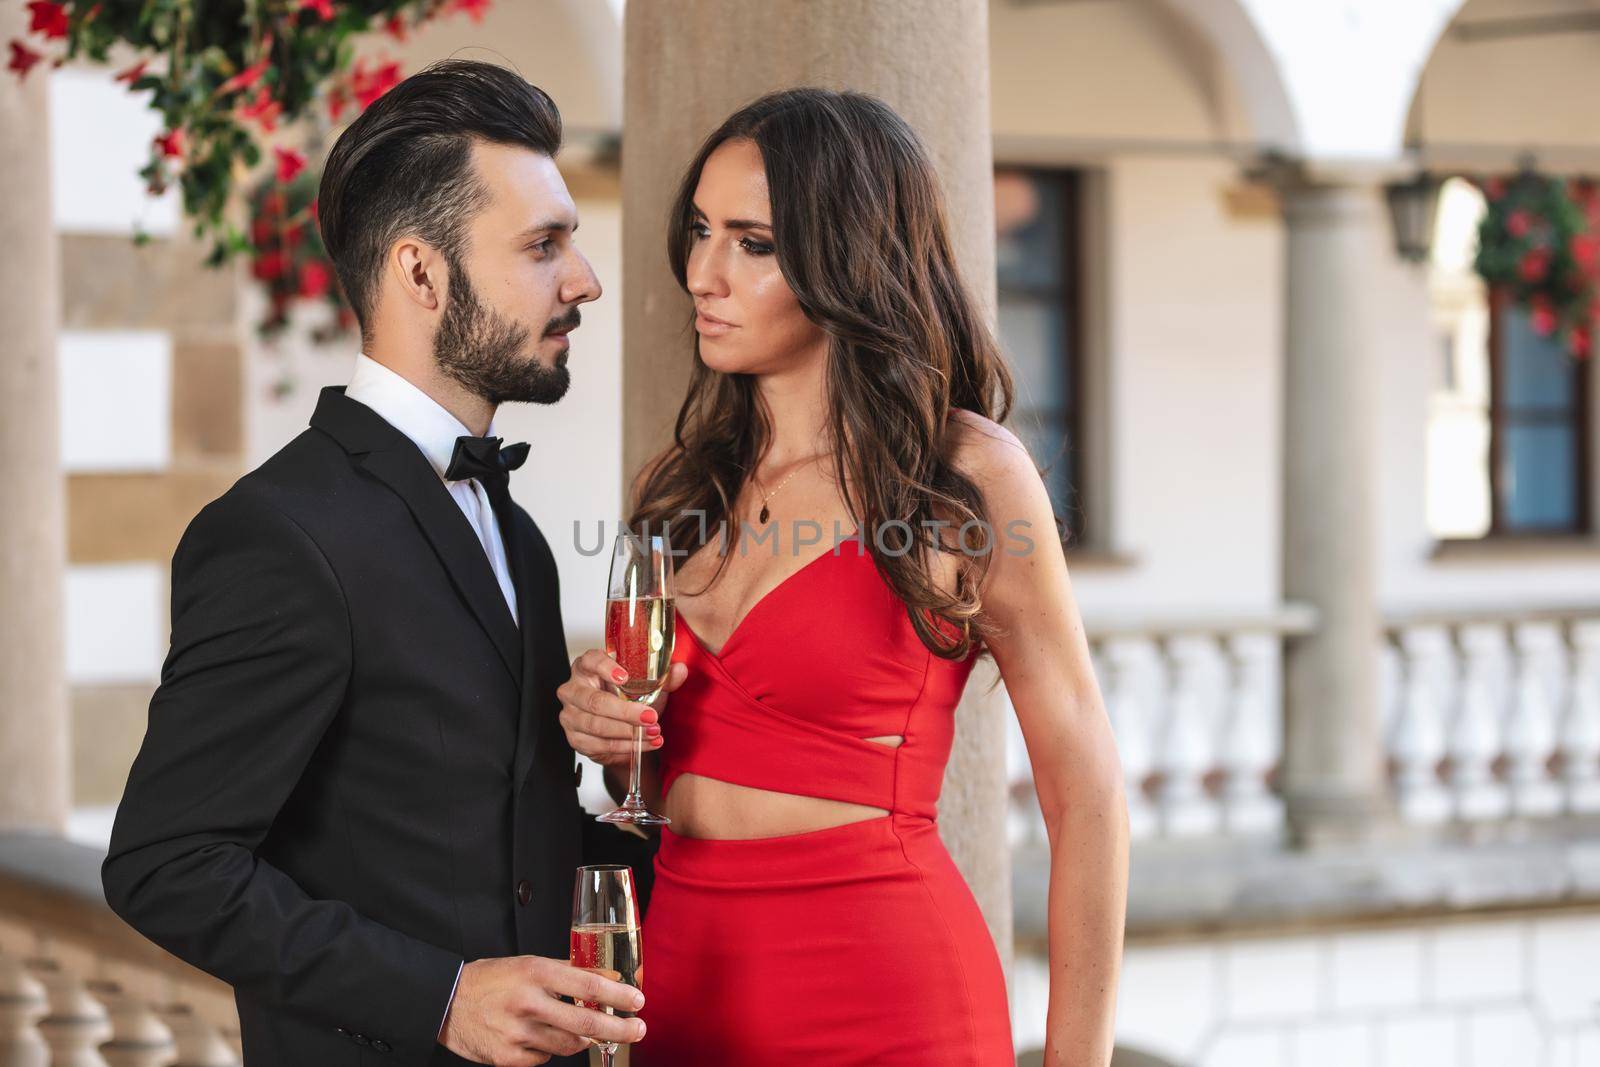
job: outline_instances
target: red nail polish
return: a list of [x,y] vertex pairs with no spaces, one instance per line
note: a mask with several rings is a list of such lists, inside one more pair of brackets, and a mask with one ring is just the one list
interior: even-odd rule
[[614,681],[619,683],[624,682],[627,678],[627,672],[619,668],[612,671],[612,676]]
[[642,712],[640,717],[642,722],[646,724],[652,724],[658,722],[658,714],[652,710],[647,710]]

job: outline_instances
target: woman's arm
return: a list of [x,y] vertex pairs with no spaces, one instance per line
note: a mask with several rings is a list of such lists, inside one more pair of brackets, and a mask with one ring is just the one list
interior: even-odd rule
[[[1003,633],[989,642],[1024,735],[1050,845],[1051,868],[1048,893],[1049,995],[1045,1064],[1102,1067],[1110,1061],[1125,912],[1128,856],[1127,812],[1118,753],[1093,672],[1088,644],[1056,534],[1048,495],[1031,459],[1014,435],[991,422],[963,413],[964,430],[955,463],[981,487],[995,534],[994,552],[982,589],[983,612]],[[1008,530],[1031,539],[1031,549]],[[1008,526],[1019,519],[1028,526]]]

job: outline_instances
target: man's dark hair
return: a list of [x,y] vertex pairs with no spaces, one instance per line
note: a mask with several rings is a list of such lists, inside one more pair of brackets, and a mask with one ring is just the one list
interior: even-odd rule
[[451,264],[460,263],[469,219],[484,205],[487,191],[470,163],[473,142],[520,145],[554,158],[561,144],[562,128],[559,110],[548,95],[509,69],[478,61],[454,60],[435,63],[401,82],[375,102],[341,134],[329,154],[320,183],[317,206],[320,234],[364,337],[385,254],[396,239],[410,234],[434,246]]

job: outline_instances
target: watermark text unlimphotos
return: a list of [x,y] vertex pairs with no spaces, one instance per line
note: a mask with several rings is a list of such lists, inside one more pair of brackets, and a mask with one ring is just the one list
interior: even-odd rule
[[[1028,556],[1034,551],[1035,542],[1029,533],[1032,523],[1018,518],[1006,523],[1004,536],[998,539],[991,523],[974,518],[959,526],[946,520],[924,519],[918,524],[936,539],[943,539],[943,530],[956,529],[957,550],[969,556],[982,556],[998,550],[1013,556]],[[810,547],[824,543],[825,533],[822,523],[806,518],[785,524],[773,522],[758,525],[739,521],[738,551],[741,557],[763,547],[775,558],[784,552],[798,556]],[[916,547],[917,538],[911,524],[903,520],[890,520],[876,525],[872,532],[872,546],[880,556],[904,557]],[[586,537],[582,520],[573,520],[573,545],[580,556],[598,556],[624,526],[597,520],[592,542]],[[831,538],[831,552],[837,556],[845,543],[857,538],[858,531],[834,520]],[[683,513],[688,519],[699,523],[699,535],[694,544],[705,544],[709,539],[705,512],[696,510]],[[718,521],[717,538],[719,552],[726,553],[730,531],[727,520]],[[681,558],[692,554],[688,548],[669,548],[672,557]],[[858,539],[857,554],[865,552],[865,539]],[[648,536],[651,530],[635,531]]]

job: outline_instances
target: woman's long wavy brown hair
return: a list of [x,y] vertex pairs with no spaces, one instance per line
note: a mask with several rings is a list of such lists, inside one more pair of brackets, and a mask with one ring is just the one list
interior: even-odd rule
[[[963,409],[1003,423],[1013,403],[1013,381],[984,318],[962,282],[949,239],[943,196],[924,147],[905,121],[883,102],[866,94],[801,88],[766,95],[733,114],[704,142],[683,178],[669,217],[668,248],[672,270],[685,290],[695,190],[708,157],[723,143],[744,138],[759,147],[768,184],[777,262],[802,311],[829,336],[827,387],[834,472],[865,545],[889,521],[908,523],[914,548],[900,555],[873,551],[877,568],[904,604],[921,641],[939,656],[959,660],[979,648],[989,629],[980,614],[978,591],[998,538],[977,552],[982,527],[972,526],[964,546],[922,524],[941,520],[955,530],[987,517],[979,488],[950,463],[955,440],[946,430],[951,409]],[[728,520],[743,484],[765,452],[772,430],[751,375],[717,373],[703,363],[696,338],[692,375],[670,447],[653,461],[633,503],[629,526],[664,530],[672,548],[693,554]],[[931,549],[966,555],[953,595],[937,585]],[[906,539],[898,526],[882,540],[898,552]]]

